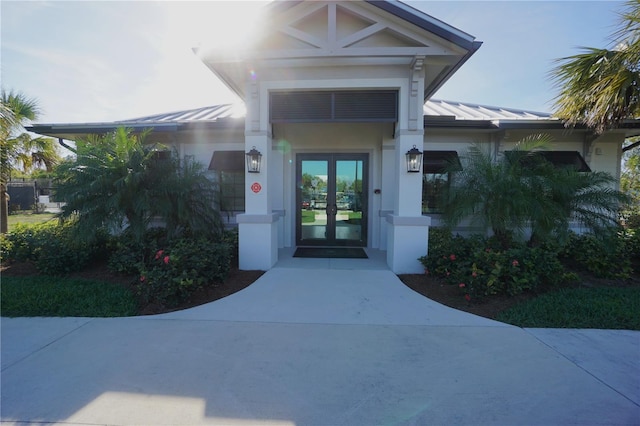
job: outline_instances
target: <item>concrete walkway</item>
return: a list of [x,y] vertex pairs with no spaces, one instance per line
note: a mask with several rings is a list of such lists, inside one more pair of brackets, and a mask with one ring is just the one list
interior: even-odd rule
[[386,424],[421,425],[479,424],[494,425],[640,425],[640,332],[596,330],[520,329],[444,307],[409,290],[389,271],[370,263],[346,263],[322,269],[312,262],[300,263],[282,262],[247,289],[229,297],[197,308],[158,316],[108,319],[66,318],[2,318],[2,378],[1,424],[174,425],[220,424],[229,425],[371,425]]

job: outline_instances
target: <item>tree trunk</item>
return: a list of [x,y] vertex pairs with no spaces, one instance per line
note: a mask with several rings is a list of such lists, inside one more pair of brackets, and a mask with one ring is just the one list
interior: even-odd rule
[[0,233],[4,234],[8,232],[8,205],[9,197],[6,191],[6,187],[3,182],[0,186]]

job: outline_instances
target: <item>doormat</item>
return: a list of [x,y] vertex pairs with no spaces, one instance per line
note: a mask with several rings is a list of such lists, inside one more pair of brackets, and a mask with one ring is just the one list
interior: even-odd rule
[[337,248],[315,247],[298,247],[292,257],[311,258],[369,258],[363,248]]

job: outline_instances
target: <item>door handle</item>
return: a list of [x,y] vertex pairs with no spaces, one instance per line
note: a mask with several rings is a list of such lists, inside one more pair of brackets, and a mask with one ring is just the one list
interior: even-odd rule
[[328,216],[330,215],[335,216],[337,213],[337,205],[335,204],[331,205],[327,205],[326,210],[327,217]]

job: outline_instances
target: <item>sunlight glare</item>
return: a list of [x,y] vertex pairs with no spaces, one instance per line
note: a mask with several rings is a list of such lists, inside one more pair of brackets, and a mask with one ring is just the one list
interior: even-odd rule
[[231,117],[234,118],[241,118],[246,116],[246,109],[245,104],[241,102],[237,102],[232,105],[231,110]]
[[[262,425],[269,426],[295,426],[294,422],[288,420],[247,418],[242,417],[245,411],[244,409],[237,409],[239,417],[228,417],[234,413],[225,410],[226,416],[213,416],[207,415],[207,411],[215,411],[220,408],[211,399],[176,395],[147,394],[126,392],[107,391],[100,395],[69,417],[65,422],[86,424],[95,423],[95,419],[100,419],[100,423],[111,424],[163,424],[172,423],[191,424],[210,424],[236,426]],[[223,402],[222,400],[214,400],[219,404]],[[214,406],[207,409],[208,405]]]
[[206,24],[200,26],[198,33],[198,40],[194,46],[202,53],[213,52],[226,55],[235,53],[248,48],[258,40],[262,29],[262,22],[263,6],[267,3],[254,1],[248,2],[225,2],[206,3],[203,7],[205,17],[201,17],[197,19],[206,21]]

